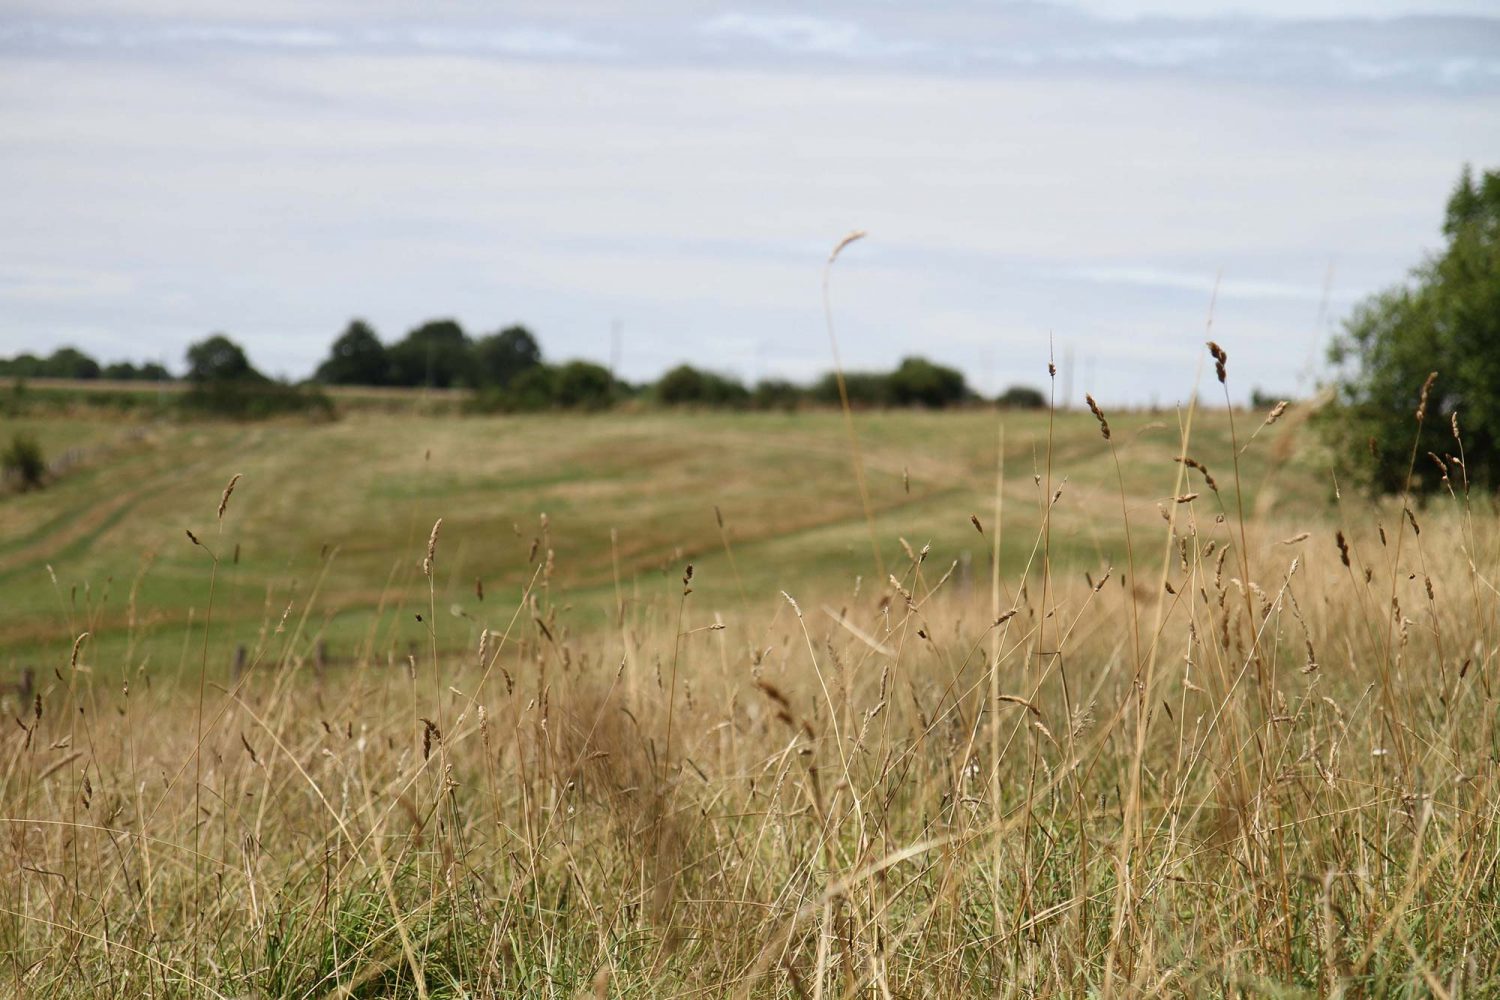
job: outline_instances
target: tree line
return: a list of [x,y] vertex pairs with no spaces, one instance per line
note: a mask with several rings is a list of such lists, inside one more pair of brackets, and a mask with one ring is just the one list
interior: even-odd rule
[[[333,343],[328,358],[319,365],[313,380],[325,385],[464,387],[477,390],[475,405],[480,409],[521,411],[553,408],[600,409],[631,398],[664,405],[735,408],[793,408],[803,405],[841,404],[837,375],[829,373],[808,386],[772,378],[749,385],[733,376],[680,364],[652,383],[632,386],[598,364],[576,360],[557,365],[548,363],[535,336],[525,326],[515,325],[472,339],[455,320],[430,321],[409,332],[403,339],[387,347],[367,323],[355,319]],[[851,406],[947,408],[981,401],[958,370],[911,356],[891,371],[846,374],[845,387]],[[1043,406],[1041,393],[1016,387],[1001,399],[1008,405]]]
[[[483,412],[525,412],[547,410],[600,410],[629,401],[672,407],[780,409],[848,404],[860,408],[945,408],[984,403],[959,370],[919,357],[907,357],[889,372],[846,372],[841,390],[838,374],[830,372],[808,384],[769,378],[749,384],[733,376],[682,363],[653,382],[633,384],[616,377],[607,367],[587,361],[548,362],[534,333],[516,324],[472,338],[455,319],[440,319],[424,323],[387,345],[367,322],[355,318],[336,339],[310,379],[296,386],[270,378],[254,367],[244,349],[224,334],[215,334],[187,348],[185,408],[245,418],[295,410],[332,411],[322,387],[393,387],[473,390],[467,408]],[[28,354],[0,362],[0,376],[87,379],[171,380],[174,376],[161,365],[101,364],[74,348],[66,346],[45,359]],[[992,401],[1008,408],[1040,408],[1047,402],[1039,390],[1016,385]]]
[[173,379],[170,371],[160,364],[154,363],[137,364],[127,361],[103,364],[74,347],[62,347],[45,358],[29,353],[23,353],[10,359],[0,358],[0,377],[27,378],[55,378],[81,380],[99,379],[121,381],[165,381]]

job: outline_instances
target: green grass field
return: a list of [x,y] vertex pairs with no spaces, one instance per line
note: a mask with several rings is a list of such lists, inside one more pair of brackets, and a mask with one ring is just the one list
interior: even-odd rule
[[1492,686],[1500,642],[1500,538],[1493,499],[1468,496],[1460,474],[1431,502],[1370,499],[1338,486],[1304,407],[1267,426],[1265,413],[1188,410],[1111,415],[1108,441],[1091,413],[856,413],[857,460],[841,414],[621,413],[476,419],[360,409],[331,424],[162,423],[83,408],[8,422],[69,461],[44,490],[0,498],[0,708],[14,720],[0,737],[0,990],[10,996],[286,998],[713,997],[1481,997],[1500,993],[1500,708]]
[[[132,641],[176,651],[205,615],[212,556],[186,539],[192,529],[220,559],[212,640],[221,649],[252,642],[287,610],[310,617],[296,652],[306,655],[320,638],[341,655],[401,655],[424,631],[396,612],[429,603],[420,563],[431,524],[441,516],[447,560],[436,582],[437,607],[483,617],[475,582],[482,581],[489,608],[514,599],[553,550],[552,586],[576,607],[577,627],[606,620],[619,595],[667,593],[687,561],[696,564],[700,598],[727,612],[773,599],[790,584],[823,597],[846,593],[877,572],[841,415],[700,413],[478,418],[358,415],[324,426],[148,423],[52,418],[13,421],[14,430],[37,436],[49,456],[79,449],[80,462],[48,490],[7,498],[0,507],[0,644],[7,669],[66,655],[79,631],[90,630],[93,656],[115,655]],[[900,542],[932,546],[931,565],[959,563],[960,581],[986,581],[990,543],[973,529],[971,513],[993,529],[1001,424],[1005,431],[1003,561],[1018,565],[1033,548],[1049,432],[1060,497],[1054,515],[1052,558],[1059,567],[1096,573],[1125,561],[1115,469],[1089,413],[995,415],[874,413],[857,417],[882,560],[892,565],[904,557]],[[1332,490],[1325,471],[1279,424],[1263,434],[1241,468],[1248,510],[1312,527],[1326,523]],[[1128,507],[1149,513],[1177,487],[1178,412],[1116,418]],[[1230,453],[1224,412],[1198,414],[1193,453]],[[214,515],[224,485],[242,474],[221,531]],[[1229,461],[1217,470],[1229,512],[1237,509]],[[473,637],[456,622],[447,637],[466,646]],[[1240,414],[1247,435],[1265,415]]]

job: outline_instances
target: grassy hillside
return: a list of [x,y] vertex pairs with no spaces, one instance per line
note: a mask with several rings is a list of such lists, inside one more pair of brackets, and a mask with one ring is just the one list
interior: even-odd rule
[[[96,656],[148,641],[157,651],[181,649],[187,628],[207,615],[212,556],[186,539],[192,529],[221,560],[214,595],[215,645],[249,644],[288,609],[311,618],[298,640],[306,651],[322,637],[339,656],[401,654],[422,632],[400,610],[429,603],[420,564],[430,527],[441,516],[448,558],[436,582],[437,608],[461,607],[481,618],[476,579],[491,603],[513,599],[552,550],[551,585],[577,607],[577,627],[604,620],[620,595],[668,590],[686,562],[696,563],[699,594],[727,610],[774,597],[793,580],[801,590],[840,595],[877,572],[841,415],[704,413],[480,418],[356,415],[330,425],[182,424],[52,418],[12,421],[11,428],[38,437],[50,457],[73,450],[76,461],[49,490],[0,501],[0,648],[7,668],[65,654],[79,631],[89,630]],[[959,564],[960,582],[987,581],[989,542],[972,527],[971,513],[993,530],[1000,428],[1005,429],[1003,563],[1017,566],[1033,548],[1050,430],[1055,484],[1064,490],[1053,512],[1052,559],[1061,569],[1097,572],[1125,561],[1115,466],[1090,414],[974,414],[875,413],[857,418],[882,561],[890,565],[904,556],[900,540],[932,547],[931,566]],[[1247,511],[1312,525],[1326,521],[1331,487],[1290,420],[1266,430],[1243,461]],[[1115,437],[1130,510],[1144,519],[1176,489],[1179,413],[1117,416]],[[1226,413],[1198,414],[1191,450],[1217,471],[1227,511],[1237,511]],[[221,530],[214,513],[224,485],[241,474]],[[1242,437],[1255,430],[1264,415],[1240,414]],[[472,637],[459,627],[449,637],[465,646]]]
[[34,663],[34,687],[0,689],[0,707],[16,719],[0,739],[0,992],[15,996],[301,998],[1169,996],[1488,996],[1500,991],[1500,708],[1495,697],[1500,539],[1493,501],[1453,488],[1426,506],[1339,495],[1297,410],[1256,434],[1262,416],[1174,413],[1112,416],[1108,443],[1092,415],[888,414],[857,417],[872,532],[839,414],[453,419],[364,415],[325,425],[124,424],[55,418],[17,424],[72,461],[48,490],[0,501],[0,637],[8,677]]

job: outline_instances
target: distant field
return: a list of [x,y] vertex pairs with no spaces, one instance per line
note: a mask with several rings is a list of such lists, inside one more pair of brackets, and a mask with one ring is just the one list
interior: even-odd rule
[[[605,621],[620,595],[670,592],[686,561],[695,563],[699,598],[725,610],[773,600],[789,585],[826,596],[851,594],[861,574],[873,586],[874,560],[841,415],[817,412],[796,414],[669,413],[463,418],[355,413],[328,425],[125,422],[83,416],[12,420],[8,427],[37,436],[50,457],[72,451],[77,461],[46,491],[0,499],[0,663],[7,671],[66,655],[79,631],[89,630],[95,658],[149,640],[156,659],[178,649],[207,612],[211,557],[185,537],[191,529],[221,557],[211,632],[218,662],[288,614],[309,618],[297,641],[308,656],[321,639],[332,655],[401,655],[424,632],[404,610],[429,603],[421,563],[429,530],[440,517],[446,558],[435,583],[444,639],[466,647],[484,616],[511,605],[552,549],[552,586],[577,607],[576,625]],[[958,560],[957,583],[987,587],[990,544],[970,523],[972,513],[992,532],[1001,431],[1004,435],[1003,564],[1014,571],[1035,546],[1049,424],[1046,414],[886,412],[856,415],[883,562],[902,559],[901,541],[933,548],[927,564],[942,571]],[[1098,573],[1125,560],[1117,478],[1094,419],[1086,412],[1059,413],[1051,425],[1054,478],[1063,491],[1052,516],[1052,560],[1062,570]],[[1241,463],[1247,511],[1257,525],[1322,528],[1333,492],[1316,446],[1291,418],[1264,431]],[[1180,412],[1112,417],[1132,516],[1148,522],[1176,488]],[[1189,448],[1217,474],[1226,511],[1237,509],[1225,412],[1198,412]],[[214,514],[224,485],[242,474],[220,533]],[[1241,437],[1255,430],[1265,414],[1240,413]]]

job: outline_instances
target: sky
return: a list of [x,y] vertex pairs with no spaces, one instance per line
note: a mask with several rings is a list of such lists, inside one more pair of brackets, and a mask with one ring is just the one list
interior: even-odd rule
[[980,391],[1045,383],[1049,351],[1063,370],[1061,385],[1114,404],[1170,403],[1191,394],[1208,335],[1228,349],[1233,393],[1307,394],[1326,373],[1326,343],[1359,300],[1396,282],[1441,245],[1441,208],[1463,165],[1500,168],[1500,11],[1491,0],[1365,0],[989,2],[967,0],[801,4],[454,0],[272,0],[232,6],[184,0],[4,0],[0,23],[0,356],[73,344],[104,360],[159,360],[179,370],[186,345],[219,330],[240,341],[262,371],[306,377],[352,317],[366,318],[388,342],[427,319],[453,316],[476,336],[520,321],[535,331],[549,359],[589,358],[643,381],[682,361],[743,376],[809,379],[832,365],[821,288],[827,253],[851,229],[869,232],[833,266],[829,295],[846,368],[886,368],[915,353],[962,368]]

